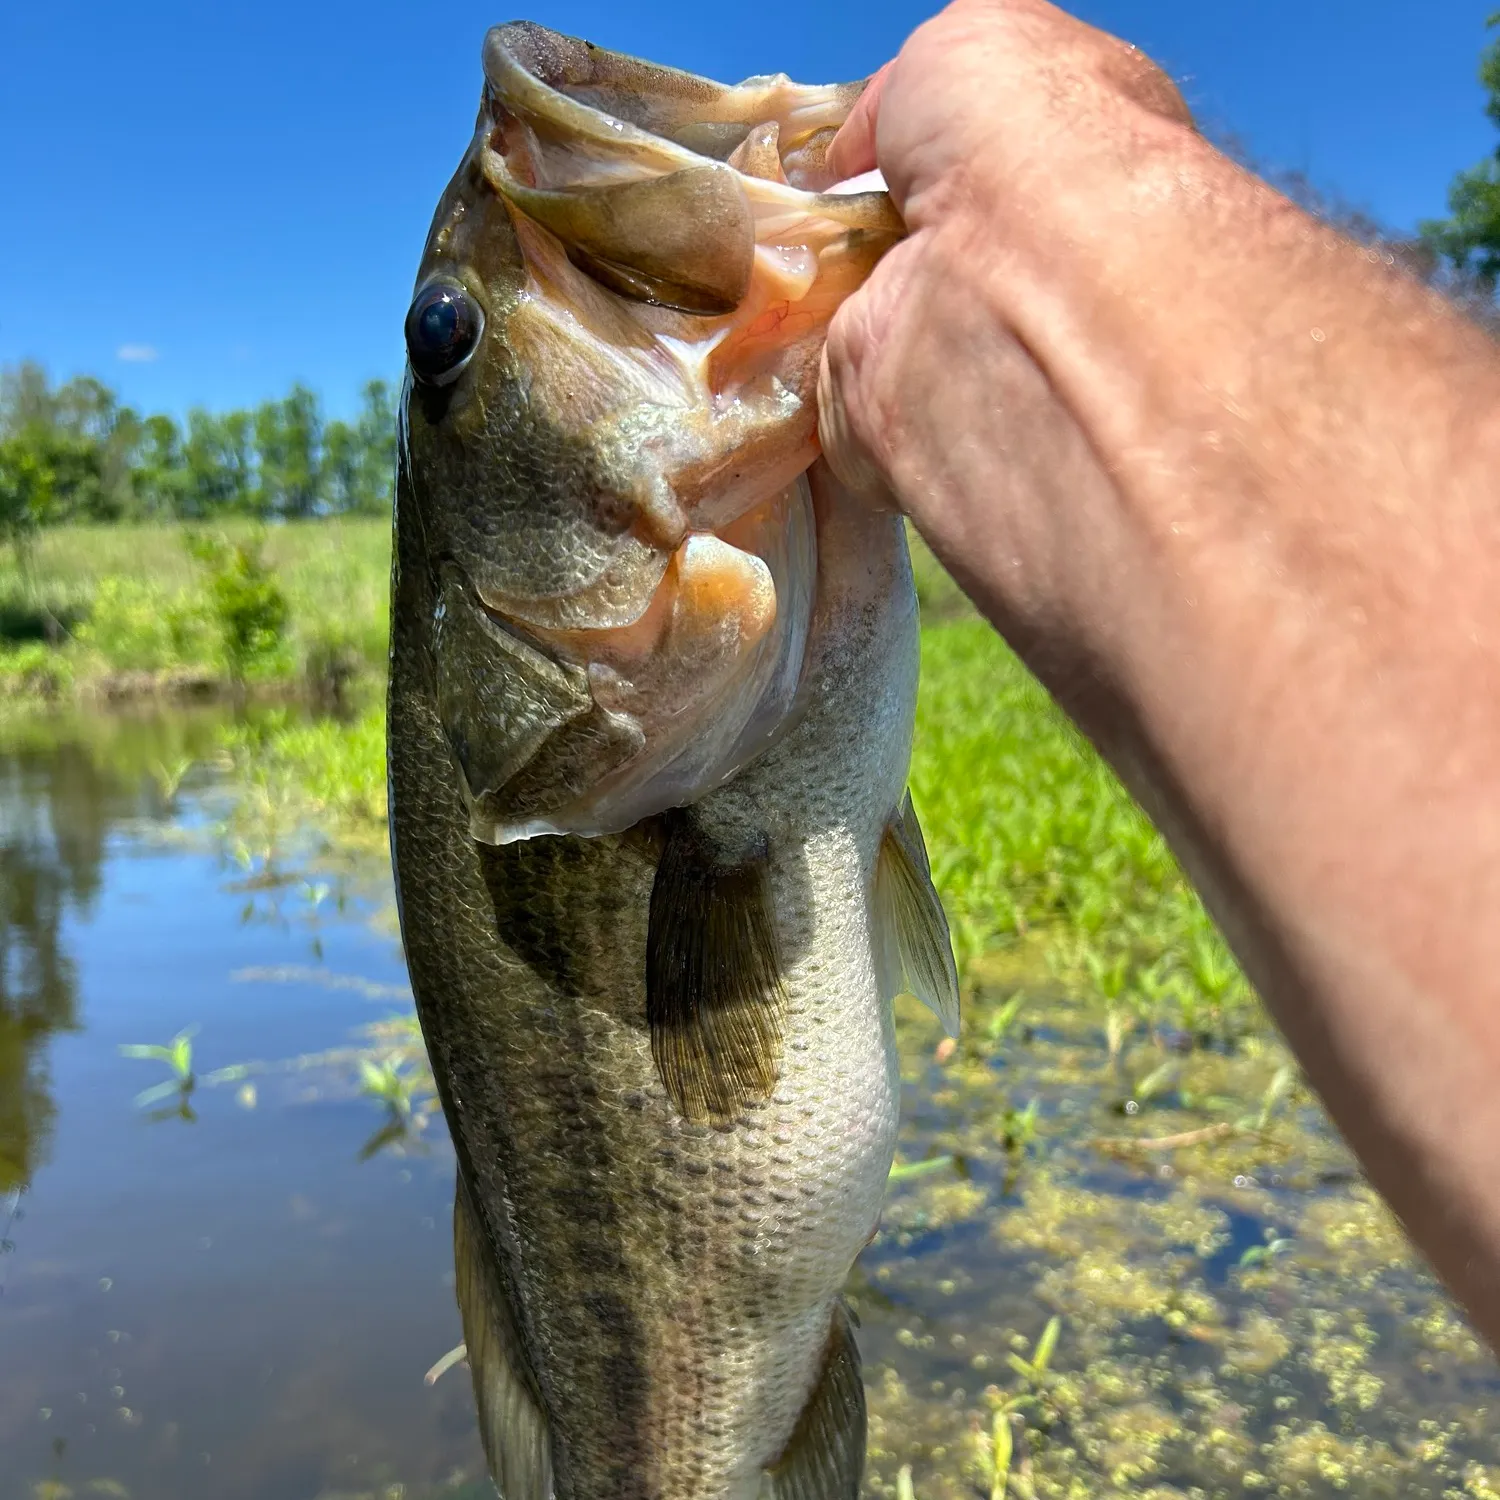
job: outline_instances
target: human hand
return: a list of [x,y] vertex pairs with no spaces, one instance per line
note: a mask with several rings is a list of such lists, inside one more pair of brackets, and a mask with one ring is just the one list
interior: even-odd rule
[[1309,216],[1197,137],[1172,85],[1137,53],[1039,0],[959,0],[915,33],[846,123],[829,162],[842,178],[879,166],[911,231],[832,320],[820,383],[820,428],[827,460],[848,486],[900,504],[972,597],[1079,722],[1167,835],[1370,1175],[1489,1338],[1500,1348],[1500,1196],[1492,1145],[1500,1127],[1500,1029],[1496,1025],[1500,705],[1500,508],[1500,364],[1495,343],[1438,296]]
[[1095,269],[1079,242],[1116,231],[1142,162],[1202,149],[1181,96],[1162,72],[1136,50],[1040,0],[959,0],[919,29],[872,82],[831,149],[830,164],[840,178],[879,167],[910,232],[838,314],[830,330],[820,385],[820,424],[825,453],[838,476],[861,493],[898,502],[986,611],[1018,643],[1050,628],[1093,591],[1094,559],[1117,506],[1112,479],[1098,459],[1090,412],[1050,358],[1048,340],[1086,337]]

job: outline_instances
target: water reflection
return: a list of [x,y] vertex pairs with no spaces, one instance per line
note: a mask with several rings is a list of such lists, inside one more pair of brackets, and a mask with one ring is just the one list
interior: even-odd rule
[[[390,893],[386,865],[323,867],[294,838],[246,861],[221,826],[233,801],[217,762],[226,716],[212,712],[0,721],[0,1500],[122,1493],[168,1500],[310,1500],[314,1496],[457,1496],[482,1472],[467,1384],[461,1374],[424,1388],[421,1375],[459,1337],[445,1227],[451,1218],[452,1162],[422,1083],[398,943],[375,914]],[[162,1054],[188,1028],[193,1051],[180,1068]]]
[[71,717],[33,715],[0,722],[0,1195],[23,1187],[46,1158],[56,1111],[49,1084],[48,1043],[56,1034],[78,1030],[77,973],[65,939],[68,918],[87,915],[101,887],[101,866],[111,832],[127,824],[168,822],[184,768],[213,751],[223,716],[210,710],[190,714]]
[[53,755],[32,746],[0,753],[0,1191],[22,1187],[43,1157],[55,1114],[47,1077],[46,1045],[52,1034],[77,1028],[76,972],[59,939],[66,909],[86,909],[98,889],[100,860],[108,824],[106,806],[114,781],[78,746]]

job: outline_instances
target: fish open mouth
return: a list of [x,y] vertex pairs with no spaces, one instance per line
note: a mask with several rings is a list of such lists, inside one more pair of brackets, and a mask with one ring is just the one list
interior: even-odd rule
[[803,86],[777,74],[728,86],[630,59],[523,22],[492,28],[484,45],[485,95],[474,167],[509,210],[535,297],[568,321],[568,332],[603,344],[640,387],[640,405],[675,410],[683,419],[675,442],[658,433],[646,443],[671,492],[644,482],[635,497],[643,522],[662,538],[732,519],[791,481],[815,456],[816,366],[829,319],[905,229],[884,191],[833,192],[826,151],[864,85]]
[[[473,581],[487,624],[556,669],[554,728],[539,737],[544,711],[483,730],[514,742],[469,780],[475,836],[499,843],[544,832],[607,833],[707,794],[769,745],[795,719],[816,587],[815,525],[805,471],[817,457],[815,376],[829,318],[905,229],[883,191],[831,193],[826,150],[864,85],[800,86],[777,74],[730,87],[621,56],[524,22],[493,28],[484,44],[485,95],[467,168],[471,182],[504,203],[526,280],[502,327],[509,356],[525,373],[527,411],[588,452],[588,473],[608,476],[591,522],[573,525],[599,558],[569,584],[500,567]],[[502,643],[517,692],[545,695],[542,670]],[[517,534],[517,556],[546,554],[561,524],[530,548]]]

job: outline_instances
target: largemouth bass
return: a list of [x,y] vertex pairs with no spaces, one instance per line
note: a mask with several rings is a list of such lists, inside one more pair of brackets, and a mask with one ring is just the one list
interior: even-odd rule
[[884,193],[831,192],[823,154],[861,86],[803,87],[775,75],[727,87],[516,22],[488,34],[477,131],[433,218],[406,327],[409,358],[397,489],[389,726],[392,836],[403,936],[422,1026],[459,1161],[454,1226],[458,1295],[486,1455],[504,1500],[842,1500],[857,1495],[864,1456],[864,1393],[842,1284],[877,1222],[898,1122],[892,995],[911,988],[956,1029],[957,989],[948,937],[906,787],[917,673],[915,600],[901,523],[857,504],[816,458],[816,368],[829,317],[903,230]]

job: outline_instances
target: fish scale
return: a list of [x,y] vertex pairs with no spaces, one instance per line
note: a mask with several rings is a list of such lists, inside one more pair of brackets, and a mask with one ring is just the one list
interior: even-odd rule
[[[806,478],[817,547],[788,554],[816,578],[775,582],[778,621],[799,586],[810,609],[796,703],[781,699],[752,758],[649,805],[651,781],[628,783],[635,823],[611,828],[606,809],[622,751],[649,757],[657,723],[691,739],[756,706],[704,698],[697,664],[674,673],[671,631],[620,650],[618,618],[556,632],[511,618],[474,586],[486,568],[509,569],[535,597],[566,593],[572,573],[530,534],[522,474],[537,472],[539,538],[571,506],[587,537],[590,496],[579,477],[619,472],[619,432],[660,433],[660,420],[632,417],[642,383],[607,384],[622,356],[612,344],[590,403],[619,417],[606,437],[538,378],[517,381],[516,347],[536,348],[534,302],[564,286],[578,315],[570,366],[629,317],[649,335],[718,342],[712,319],[630,299],[671,284],[670,256],[593,285],[563,257],[534,265],[554,229],[532,227],[521,254],[502,173],[461,170],[439,208],[407,327],[411,358],[397,487],[388,742],[393,856],[408,970],[459,1166],[454,1219],[458,1293],[486,1456],[504,1500],[853,1500],[864,1460],[864,1406],[853,1334],[840,1297],[851,1264],[874,1230],[894,1148],[900,1091],[890,1001],[907,984],[956,1020],[951,953],[904,789],[917,684],[916,607],[901,523],[869,512],[816,463]],[[648,117],[675,121],[680,96],[724,114],[796,95],[783,79],[726,90],[528,28],[500,28],[500,46],[544,72],[657,91]],[[809,354],[789,338],[784,385],[755,441],[771,499],[785,485],[786,456],[806,447]],[[740,450],[713,456],[724,432],[705,416],[630,458],[677,494]],[[620,709],[586,709],[589,655],[609,652]],[[879,205],[854,206],[855,226],[820,231],[837,280],[847,237],[880,220]],[[651,666],[637,691],[658,696],[628,734],[632,650]],[[557,167],[568,122],[598,144],[573,102],[559,110],[548,159]],[[657,168],[686,148],[653,138],[630,147]],[[739,544],[770,546],[764,531],[715,515]],[[550,95],[525,84],[525,117],[540,128]],[[644,592],[676,586],[658,560],[647,559]],[[507,430],[487,416],[506,402],[526,415]],[[634,247],[599,231],[590,243],[630,255]],[[724,681],[760,692],[755,674],[725,670]],[[713,283],[711,256],[695,261],[698,287]],[[576,737],[589,712],[612,731]],[[622,489],[604,507],[617,530]],[[755,646],[729,630],[724,651]]]

